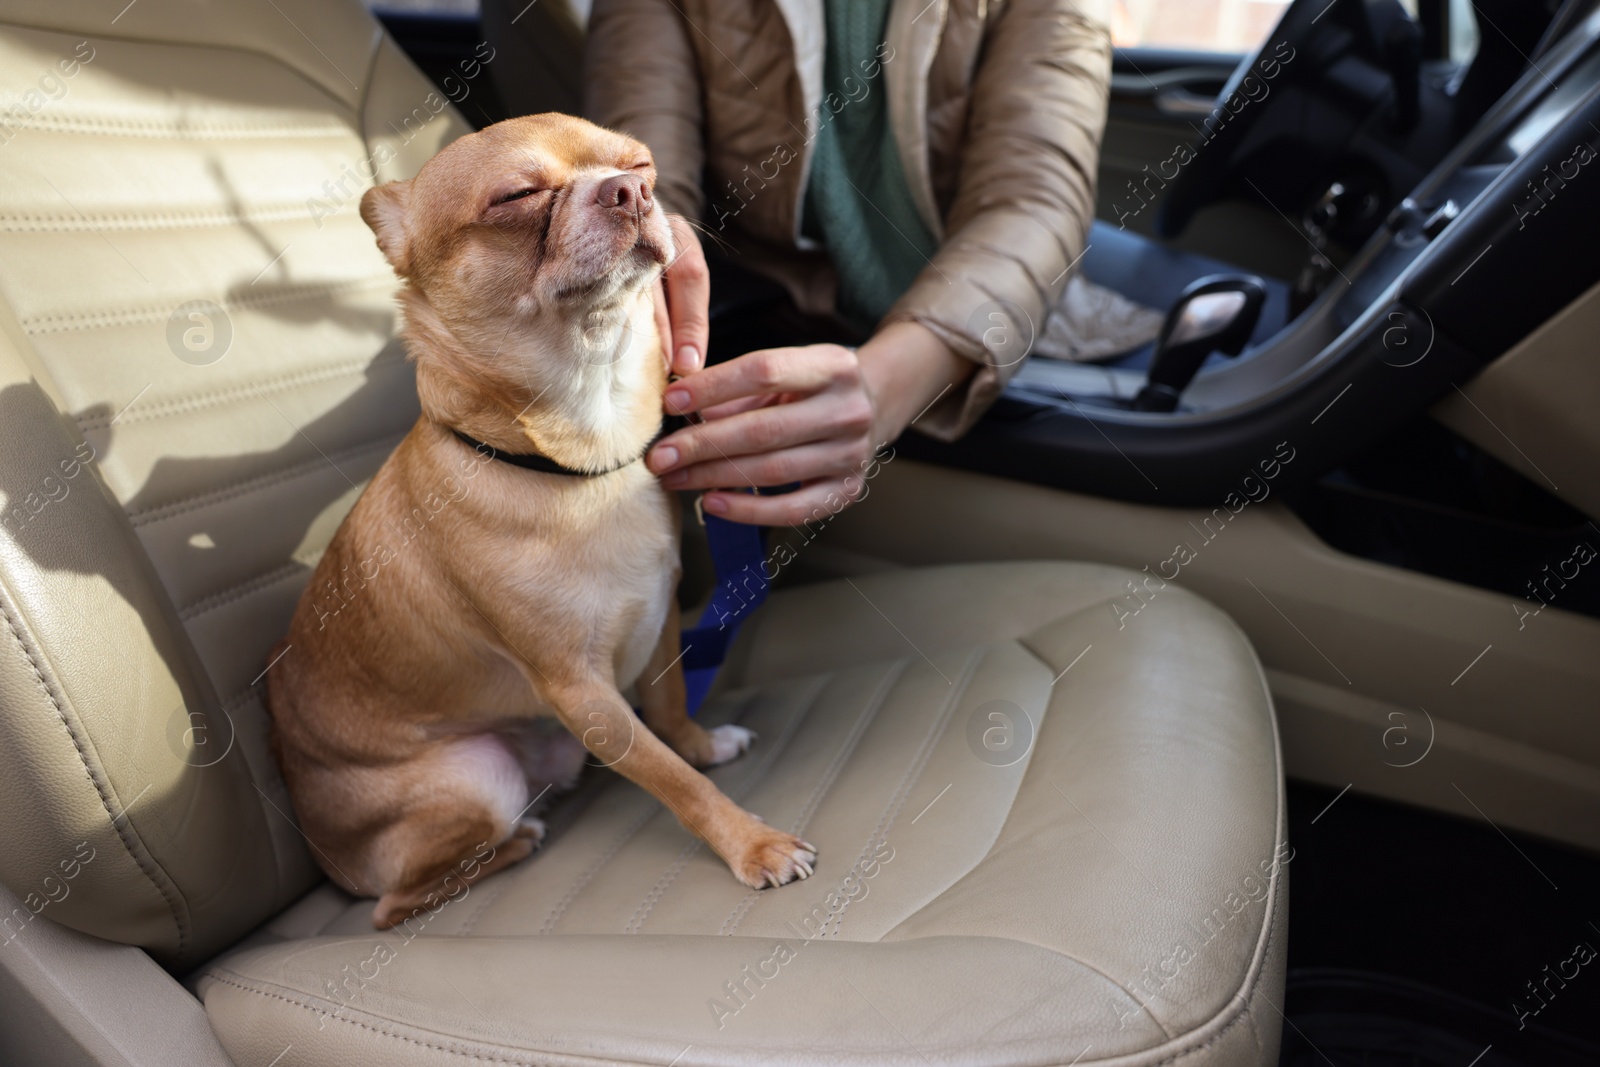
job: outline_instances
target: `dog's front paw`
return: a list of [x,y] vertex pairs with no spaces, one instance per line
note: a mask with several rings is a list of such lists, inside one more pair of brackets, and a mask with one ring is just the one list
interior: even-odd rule
[[750,747],[756,736],[753,732],[741,726],[726,724],[707,730],[690,720],[686,720],[682,729],[668,739],[672,748],[692,766],[702,769],[728,762],[743,753]]
[[798,878],[805,879],[811,876],[817,853],[816,848],[794,835],[757,823],[758,827],[751,835],[742,855],[732,861],[732,869],[741,882],[755,889],[781,886]]
[[751,747],[756,735],[748,729],[734,724],[724,724],[711,729],[708,733],[710,744],[710,760],[708,765],[716,765],[730,761],[745,752]]

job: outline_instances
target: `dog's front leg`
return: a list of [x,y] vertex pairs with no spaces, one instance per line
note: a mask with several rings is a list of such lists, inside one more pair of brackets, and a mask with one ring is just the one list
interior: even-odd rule
[[[552,694],[558,716],[597,758],[652,794],[672,811],[682,824],[719,854],[741,882],[754,888],[782,885],[798,877],[810,877],[817,850],[792,834],[774,829],[736,805],[652,731],[639,728],[639,721],[614,687],[597,683],[572,686]],[[679,678],[679,715],[683,711]]]
[[651,730],[692,766],[702,768],[727,762],[748,749],[755,736],[749,729],[733,724],[726,724],[707,730],[687,716],[684,672],[680,650],[680,612],[675,600],[671,603],[661,636],[641,677],[653,679],[639,686],[637,691],[643,720]]

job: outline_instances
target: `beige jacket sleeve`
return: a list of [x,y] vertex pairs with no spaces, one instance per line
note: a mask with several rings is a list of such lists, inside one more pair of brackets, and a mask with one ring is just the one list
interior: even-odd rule
[[698,222],[703,212],[702,169],[704,165],[702,91],[688,27],[671,0],[593,0],[585,52],[585,116],[600,125],[629,134],[644,143],[653,154],[657,170],[656,195],[667,209]]
[[917,423],[919,429],[948,441],[965,433],[1000,394],[1065,287],[1067,269],[1083,251],[1095,209],[1095,177],[1108,104],[1111,46],[1105,5],[1097,0],[1007,0],[988,30],[983,61],[974,78],[958,184],[939,251],[885,318],[885,323],[911,319],[928,327],[958,354],[982,364],[963,393],[946,396]]

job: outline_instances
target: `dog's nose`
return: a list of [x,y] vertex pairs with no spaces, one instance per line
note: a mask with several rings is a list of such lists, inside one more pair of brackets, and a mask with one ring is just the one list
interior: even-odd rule
[[640,213],[650,210],[653,204],[650,186],[642,177],[634,174],[618,174],[603,180],[598,186],[596,194],[596,203],[603,208],[619,208],[630,213]]

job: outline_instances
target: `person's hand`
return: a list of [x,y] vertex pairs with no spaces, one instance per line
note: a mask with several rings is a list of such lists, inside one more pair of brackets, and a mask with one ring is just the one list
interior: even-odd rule
[[664,399],[667,414],[701,413],[705,421],[668,436],[651,450],[646,461],[667,489],[770,486],[801,482],[799,491],[767,498],[738,492],[711,492],[702,499],[705,512],[746,523],[789,524],[800,522],[836,493],[853,501],[864,487],[859,475],[877,443],[872,436],[874,407],[866,388],[855,351],[837,345],[822,344],[752,352],[670,384]]
[[646,462],[669,490],[741,489],[800,483],[800,489],[773,497],[725,491],[706,492],[702,502],[706,512],[735,521],[767,525],[796,524],[823,513],[832,514],[864,496],[866,475],[875,451],[892,440],[935,399],[971,373],[975,365],[955,355],[923,326],[901,321],[886,328],[858,350],[827,344],[752,352],[670,384],[663,403],[668,414],[700,413],[705,420],[668,436],[651,449]]
[[686,219],[670,213],[667,217],[675,245],[675,255],[655,289],[655,311],[657,325],[670,373],[689,374],[704,366],[709,336],[709,271],[702,247],[696,234]]

